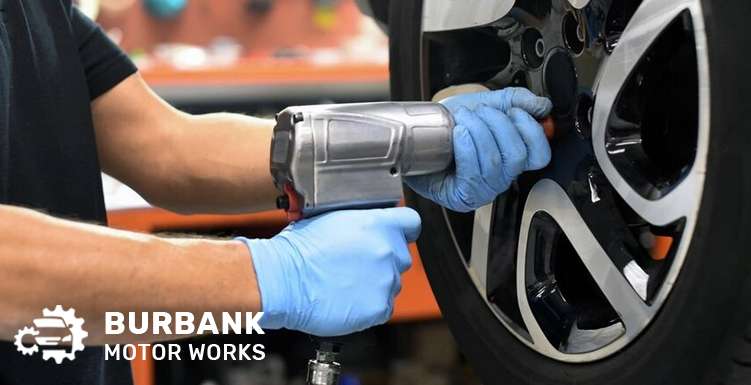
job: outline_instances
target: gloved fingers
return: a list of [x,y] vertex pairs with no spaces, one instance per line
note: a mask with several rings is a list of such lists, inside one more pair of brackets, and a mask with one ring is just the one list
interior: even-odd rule
[[520,134],[509,117],[504,113],[496,109],[485,106],[477,109],[478,116],[489,126],[497,144],[503,160],[503,170],[508,179],[504,182],[509,183],[525,170],[528,155],[526,146]]
[[540,123],[524,110],[517,108],[512,108],[509,114],[511,120],[518,131],[527,147],[528,153],[527,165],[524,170],[538,170],[547,166],[551,158],[551,150],[543,128]]
[[453,133],[454,145],[454,154],[456,166],[454,175],[449,175],[441,189],[450,191],[450,195],[445,203],[449,209],[459,212],[469,212],[481,206],[487,195],[492,195],[490,188],[487,184],[483,182],[480,170],[479,157],[473,140],[466,125],[460,125],[455,128]]
[[[383,310],[377,322],[377,325],[385,324],[387,322],[392,318],[394,310],[394,304],[396,293],[395,295],[390,296],[386,306]],[[397,279],[396,286],[398,287],[397,294],[401,289],[401,284],[400,279]]]
[[[456,171],[456,174],[462,175],[468,178],[475,178],[480,176],[480,171],[479,158],[475,146],[475,144],[466,124],[459,124],[454,128],[453,135],[453,142]],[[455,115],[455,119],[460,122],[473,118],[474,114],[465,108],[461,108]]]
[[[502,188],[503,180],[503,165],[504,161],[498,144],[492,132],[492,128],[482,119],[476,114],[469,114],[462,122],[468,129],[478,155],[478,161],[480,169],[480,174],[485,184],[486,193],[494,196],[496,191]],[[484,108],[478,106],[478,110]]]
[[395,267],[398,274],[404,273],[411,268],[412,264],[412,256],[410,252],[408,244],[404,243],[397,244],[399,245],[394,245],[395,259]]
[[404,273],[412,267],[413,260],[412,262],[412,256],[407,245],[404,245],[403,250],[400,250],[397,255],[397,262],[396,267],[399,273]]
[[485,92],[478,94],[462,94],[451,96],[447,98],[440,101],[440,103],[446,107],[450,111],[454,114],[458,113],[464,109],[471,111],[475,111],[476,107],[483,103],[482,97],[478,97],[478,95],[486,94]]
[[436,174],[430,174],[432,175],[427,175],[409,176],[404,178],[404,182],[414,191],[430,199],[437,199],[437,197],[433,195],[437,192],[434,191],[433,184],[438,180],[443,177]]
[[402,287],[400,274],[396,274],[395,280],[394,281],[390,292],[389,303],[390,307],[393,307],[394,300],[396,297],[401,291]]
[[538,118],[542,118],[548,115],[552,109],[552,102],[547,98],[537,96],[529,90],[525,88],[515,87],[511,87],[498,91],[491,91],[482,96],[486,100],[486,104],[507,113],[514,107],[522,109],[534,116]]
[[[467,212],[481,206],[485,200],[492,199],[495,195],[482,174],[480,163],[481,156],[467,126],[457,126],[454,131],[454,154],[456,166],[455,173],[447,178],[446,183],[442,188],[450,191],[447,207],[458,212]],[[489,194],[493,197],[488,198]]]
[[405,183],[412,189],[420,195],[454,211],[471,211],[472,208],[465,208],[462,203],[457,201],[456,186],[456,177],[453,170],[450,174],[446,172],[436,174],[415,176],[411,176],[404,179]]
[[393,305],[391,305],[383,311],[383,312],[380,316],[376,324],[372,326],[377,326],[385,324],[393,317],[394,308]]
[[380,215],[387,219],[392,224],[397,227],[403,236],[406,242],[413,242],[417,240],[421,231],[421,219],[418,213],[413,209],[406,207],[399,207],[395,208],[384,209],[377,211]]

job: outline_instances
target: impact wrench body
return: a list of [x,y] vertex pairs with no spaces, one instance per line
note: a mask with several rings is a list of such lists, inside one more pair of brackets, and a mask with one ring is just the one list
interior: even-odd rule
[[[383,102],[377,103],[340,104],[289,107],[278,114],[272,141],[271,158],[271,172],[276,186],[283,193],[277,201],[277,206],[287,212],[289,220],[293,221],[335,210],[395,207],[402,198],[402,177],[438,173],[452,166],[453,160],[452,134],[455,122],[451,114],[442,104],[429,102]],[[549,117],[541,122],[549,140],[554,134],[553,119]]]

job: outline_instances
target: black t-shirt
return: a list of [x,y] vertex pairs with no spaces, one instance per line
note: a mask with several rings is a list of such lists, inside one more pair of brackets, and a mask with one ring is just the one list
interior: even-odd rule
[[[106,36],[100,28],[71,5],[71,0],[0,0],[0,203],[35,208],[57,216],[105,224],[105,210],[90,107],[90,101],[109,90],[136,71],[131,61]],[[65,360],[60,366],[52,360],[43,362],[40,353],[30,357],[21,355],[12,343],[0,342],[0,385],[79,385],[119,385],[132,383],[128,361],[105,361],[102,348],[87,348],[72,361]],[[97,290],[82,286],[79,290]],[[46,307],[53,308],[58,303],[50,303]],[[64,264],[64,259],[50,262]],[[3,341],[14,336],[2,336]]]

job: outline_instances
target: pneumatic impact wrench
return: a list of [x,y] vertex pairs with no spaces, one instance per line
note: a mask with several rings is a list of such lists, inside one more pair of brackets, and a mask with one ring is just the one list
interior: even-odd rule
[[[376,103],[341,104],[289,107],[278,114],[271,147],[271,172],[275,185],[282,193],[276,205],[287,212],[288,219],[293,221],[321,214],[332,210],[383,208],[396,206],[402,197],[402,177],[442,172],[453,164],[453,135],[454,121],[450,112],[442,104],[430,102],[382,102]],[[551,139],[555,130],[552,119],[548,117],[542,122],[547,138]]]

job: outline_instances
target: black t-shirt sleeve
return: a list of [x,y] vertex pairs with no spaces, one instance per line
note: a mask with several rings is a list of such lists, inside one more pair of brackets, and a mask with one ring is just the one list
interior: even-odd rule
[[74,5],[71,9],[71,24],[73,33],[78,45],[79,54],[86,76],[91,101],[95,99],[114,87],[126,78],[135,73],[137,68],[124,52],[115,44],[97,24],[79,11]]

